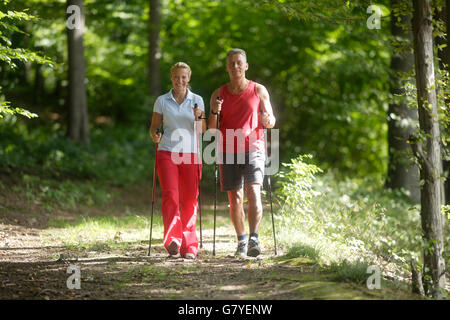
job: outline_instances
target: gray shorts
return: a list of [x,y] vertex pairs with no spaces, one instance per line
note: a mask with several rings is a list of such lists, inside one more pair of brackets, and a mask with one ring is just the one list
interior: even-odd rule
[[223,154],[223,164],[219,165],[220,173],[221,190],[226,191],[237,190],[243,187],[243,183],[248,184],[263,184],[265,163],[265,153],[261,150],[257,150],[255,151],[247,152],[243,154],[228,154],[228,156],[232,158],[227,160],[227,154]]

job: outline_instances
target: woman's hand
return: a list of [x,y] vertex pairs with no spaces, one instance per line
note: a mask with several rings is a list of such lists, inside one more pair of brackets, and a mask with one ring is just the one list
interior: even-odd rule
[[159,143],[161,139],[161,135],[162,136],[160,132],[159,131],[158,129],[157,132],[151,133],[152,141],[155,143]]
[[200,118],[204,118],[203,115],[202,111],[199,107],[195,107],[193,108],[192,108],[194,113],[195,119],[196,120],[200,120]]

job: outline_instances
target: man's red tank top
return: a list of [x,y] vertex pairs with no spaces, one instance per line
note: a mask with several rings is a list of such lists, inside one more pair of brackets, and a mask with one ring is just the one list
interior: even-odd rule
[[222,86],[220,90],[220,97],[223,101],[220,117],[220,130],[225,148],[224,152],[220,142],[219,152],[238,153],[259,150],[264,150],[264,135],[263,128],[260,117],[260,111],[259,107],[260,101],[256,88],[256,83],[250,80],[247,89],[238,94],[231,94],[227,85]]

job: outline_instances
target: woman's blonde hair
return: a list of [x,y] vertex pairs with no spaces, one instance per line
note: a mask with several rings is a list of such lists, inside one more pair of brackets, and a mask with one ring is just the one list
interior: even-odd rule
[[188,64],[187,64],[183,62],[176,62],[171,68],[171,75],[173,74],[176,69],[187,69],[190,77],[191,73],[191,69]]

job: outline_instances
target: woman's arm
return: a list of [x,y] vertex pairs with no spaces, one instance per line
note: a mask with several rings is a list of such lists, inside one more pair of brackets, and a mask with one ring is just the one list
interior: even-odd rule
[[151,125],[150,128],[149,132],[151,136],[154,143],[159,143],[159,142],[161,138],[161,133],[157,133],[157,130],[161,128],[162,122],[162,114],[156,113],[158,112],[153,112]]
[[202,132],[203,134],[206,130],[206,123],[205,118],[206,120],[205,112],[204,112],[198,107],[194,107],[194,111],[195,121],[201,121],[202,129],[201,133]]

